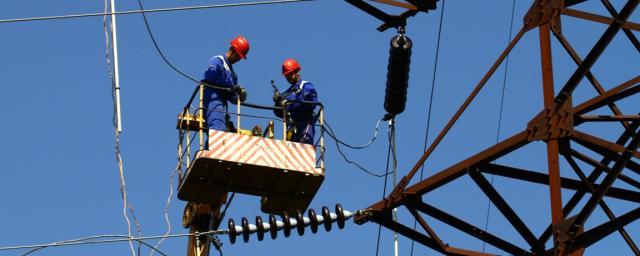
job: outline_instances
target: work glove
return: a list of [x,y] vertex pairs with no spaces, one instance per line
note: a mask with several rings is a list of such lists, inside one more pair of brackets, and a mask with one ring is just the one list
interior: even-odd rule
[[282,103],[284,100],[282,96],[279,92],[274,92],[273,98],[274,104],[274,105],[278,107],[282,106]]
[[244,102],[246,100],[247,96],[247,92],[245,88],[239,85],[235,85],[231,88],[231,92],[239,97],[240,102]]
[[247,98],[247,93],[248,95],[247,91],[243,88],[242,89],[238,96],[240,101],[241,102],[245,102]]

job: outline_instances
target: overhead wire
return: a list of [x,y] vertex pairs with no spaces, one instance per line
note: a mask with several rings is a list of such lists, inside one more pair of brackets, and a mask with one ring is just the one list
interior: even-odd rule
[[[427,147],[428,140],[430,127],[432,110],[436,79],[438,63],[439,59],[440,48],[442,27],[444,15],[445,5],[445,0],[442,0],[441,14],[439,19],[438,32],[436,47],[436,51],[433,70],[432,75],[432,80],[428,106],[427,115],[427,122],[425,132],[425,136],[423,148],[422,152],[426,151]],[[415,241],[412,239],[411,244],[410,255],[413,256]],[[420,181],[423,181],[424,165],[423,163],[420,172]],[[417,220],[414,219],[413,230],[416,230],[417,224]]]
[[[134,219],[134,222],[139,236],[141,233],[141,226],[135,214],[132,204],[128,201],[124,173],[123,160],[121,155],[120,142],[120,130],[119,132],[116,116],[116,100],[115,96],[116,84],[114,76],[111,67],[112,67],[110,49],[113,48],[112,40],[113,36],[113,25],[112,21],[108,27],[107,23],[107,18],[106,14],[103,18],[103,26],[105,34],[106,46],[107,73],[111,80],[112,89],[113,111],[113,123],[115,131],[115,155],[119,173],[119,181],[120,191],[123,202],[123,215],[127,225],[128,235],[131,236],[131,222],[129,218],[129,213],[127,213],[127,208]],[[129,245],[133,256],[137,255],[132,241],[129,241]],[[105,0],[105,13],[106,13],[110,5],[108,0]],[[140,243],[137,250],[140,251]]]
[[[388,171],[388,170],[381,174],[377,173],[376,171],[372,171],[364,167],[359,163],[348,158],[340,146],[342,143],[346,144],[336,137],[334,132],[330,125],[325,121],[327,133],[335,142],[336,148],[339,153],[345,162],[355,166],[362,171],[368,175],[375,177],[385,177],[392,173]],[[374,141],[377,136],[378,126],[380,122],[379,120],[376,128],[375,136],[370,142],[364,145],[368,146]],[[361,149],[361,148],[350,145],[348,147],[357,149]]]
[[[45,248],[54,247],[58,247],[80,245],[111,243],[134,241],[140,241],[162,239],[163,237],[170,238],[178,238],[192,236],[212,235],[227,234],[229,230],[227,229],[223,229],[219,230],[212,230],[204,232],[199,232],[176,234],[165,236],[166,235],[144,236],[137,236],[139,237],[124,235],[98,235],[75,239],[70,240],[66,240],[43,244],[37,244],[13,246],[0,247],[0,251],[10,251],[30,249],[36,249],[40,250]],[[154,248],[147,243],[142,243],[151,248]],[[167,255],[159,250],[156,250],[163,255]]]
[[[500,99],[499,114],[497,123],[497,127],[495,145],[499,142],[503,114],[503,110],[505,94],[507,77],[508,73],[509,61],[509,55],[507,55],[505,61],[505,67],[503,75],[502,87]],[[517,1],[513,0],[511,14],[509,33],[507,44],[511,41],[512,36],[514,19],[515,7],[516,2]],[[484,232],[488,231],[491,205],[491,200],[488,200],[486,214]],[[493,187],[495,177],[492,173],[490,183]],[[483,241],[482,251],[484,254],[486,247],[486,243],[487,242]]]
[[[392,150],[391,137],[390,131],[389,130],[388,136],[389,142],[388,151],[387,155],[385,172],[389,173],[389,166],[390,158]],[[376,248],[376,254],[374,255],[378,256],[379,254],[380,243],[381,231],[381,226],[380,223],[378,226],[378,230]],[[385,175],[383,188],[382,199],[384,199],[386,195],[387,184],[388,180],[388,175]],[[395,151],[393,154],[395,155]]]
[[[62,242],[64,243],[58,243],[54,245],[44,245],[40,247],[35,248],[21,255],[22,256],[27,256],[40,250],[52,247],[58,247],[66,245],[77,245],[77,243],[75,244],[70,244],[70,242],[66,243]],[[155,249],[154,247],[147,243],[141,240],[138,241],[141,244],[146,246],[156,251],[160,254],[164,256],[168,256],[167,254],[160,250]],[[101,235],[98,237],[125,237],[127,236],[121,235]],[[79,239],[71,240],[66,240],[69,241],[78,241],[94,239],[95,238],[90,237],[88,238]]]
[[276,0],[272,1],[267,1],[249,2],[241,3],[219,4],[206,5],[163,8],[144,10],[121,11],[117,12],[108,12],[96,13],[74,14],[67,15],[47,16],[25,18],[1,19],[0,24],[5,23],[27,22],[32,21],[54,20],[69,19],[110,15],[121,15],[145,13],[164,12],[208,9],[230,7],[253,6],[257,5],[280,4],[311,1],[316,1],[314,0]]

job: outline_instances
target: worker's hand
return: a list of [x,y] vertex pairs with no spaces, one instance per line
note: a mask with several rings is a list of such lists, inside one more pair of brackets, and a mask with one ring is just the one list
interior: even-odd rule
[[238,95],[240,102],[245,102],[247,98],[247,94],[248,94],[246,90],[243,88],[241,88],[241,90],[239,94]]
[[231,92],[234,94],[239,95],[244,88],[242,86],[238,85],[234,85],[231,89]]
[[280,107],[278,106],[282,106],[282,101],[284,100],[280,93],[276,92],[275,92],[273,96],[274,105]]
[[247,92],[245,88],[239,85],[235,85],[231,88],[231,92],[236,95],[240,101],[240,102],[244,102],[246,100],[247,96]]

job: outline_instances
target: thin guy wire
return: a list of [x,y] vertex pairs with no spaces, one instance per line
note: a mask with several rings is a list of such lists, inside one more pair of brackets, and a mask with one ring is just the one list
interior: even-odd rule
[[243,3],[223,4],[219,4],[196,6],[181,7],[163,8],[144,10],[125,11],[115,12],[92,13],[67,15],[49,16],[25,18],[6,19],[0,20],[0,24],[5,23],[25,22],[32,21],[67,19],[111,15],[121,15],[145,13],[162,12],[179,11],[203,9],[221,8],[228,7],[234,7],[249,6],[273,4],[279,4],[300,2],[313,1],[316,0],[279,0],[275,1],[269,1],[251,2]]
[[[423,148],[423,152],[426,151],[428,139],[431,120],[432,107],[437,71],[439,56],[443,20],[444,16],[445,0],[442,0],[441,14],[439,22],[438,34],[437,38],[436,53],[434,62],[434,66],[432,76],[432,81],[430,94],[429,99],[427,118],[427,123],[425,133],[425,138]],[[412,240],[411,245],[410,255],[413,256],[415,242],[416,241]],[[420,181],[424,180],[423,179],[424,167],[424,163],[421,167],[420,176]],[[417,224],[417,220],[414,219],[413,230],[416,230]]]
[[[378,226],[378,231],[376,249],[376,254],[374,255],[378,256],[379,252],[380,239],[381,233],[381,225]],[[389,173],[389,166],[391,151],[391,143],[389,143],[388,151],[386,163],[386,167],[385,172]],[[384,184],[383,188],[382,199],[384,199],[386,195],[386,191],[388,178],[388,175],[385,175]],[[391,141],[390,135],[389,137],[389,142]]]
[[[504,71],[502,87],[498,121],[495,145],[499,142],[501,127],[503,112],[504,101],[505,95],[507,76],[508,75],[509,57],[511,55],[507,55],[505,61],[505,69]],[[515,10],[515,6],[516,2],[513,0],[511,17],[509,33],[509,37],[507,42],[508,44],[511,40],[513,28],[513,23]],[[486,232],[488,230],[489,220],[491,205],[490,199],[487,204],[487,208],[486,215],[484,231]],[[490,183],[493,187],[495,175],[491,175]],[[485,253],[486,244],[483,240],[482,252]]]

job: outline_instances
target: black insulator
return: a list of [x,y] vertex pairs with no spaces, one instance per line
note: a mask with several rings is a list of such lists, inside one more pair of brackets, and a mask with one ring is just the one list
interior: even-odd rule
[[316,213],[313,209],[309,209],[308,211],[308,215],[310,220],[310,226],[312,233],[316,233],[318,229],[318,221]]
[[304,227],[305,229],[304,222],[304,217],[301,211],[297,210],[296,213],[296,222],[297,220],[296,228],[299,235],[299,236],[303,236],[304,234]]
[[325,229],[327,232],[331,231],[331,216],[328,207],[324,206],[322,208],[322,215],[324,219],[323,222]]
[[337,215],[337,224],[339,228],[339,229],[343,229],[345,225],[345,219],[344,211],[341,205],[340,204],[336,204],[335,208],[335,212]]
[[277,233],[278,229],[277,226],[277,222],[276,217],[272,214],[269,215],[270,234],[272,239],[276,239],[277,237]]
[[246,244],[249,240],[250,232],[249,226],[249,223],[247,219],[248,218],[243,217],[241,220],[241,223],[243,231],[242,234],[243,240]]
[[284,225],[283,226],[283,232],[285,237],[289,237],[291,232],[291,224],[289,216],[287,212],[283,212],[283,216],[282,217]]
[[237,233],[235,227],[235,223],[233,219],[231,218],[230,217],[228,221],[229,233],[229,239],[231,244],[234,244],[236,240],[236,237]]
[[258,240],[261,241],[265,238],[264,237],[265,230],[263,225],[263,221],[261,217],[260,216],[256,216],[256,224],[257,228],[256,232]]
[[392,37],[390,44],[391,45],[389,58],[387,78],[384,107],[387,112],[391,115],[396,115],[401,113],[405,110],[405,106],[407,98],[407,94],[412,48],[412,42],[410,38],[402,34]]

